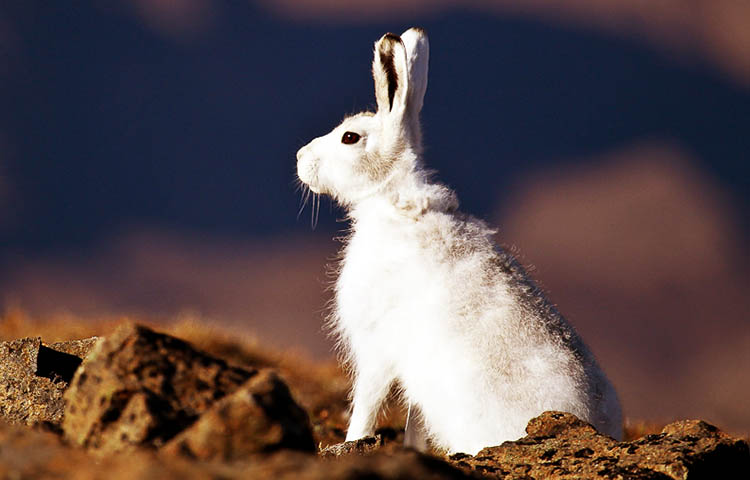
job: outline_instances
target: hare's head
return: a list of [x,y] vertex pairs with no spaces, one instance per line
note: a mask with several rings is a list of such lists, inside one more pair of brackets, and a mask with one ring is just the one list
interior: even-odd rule
[[314,192],[329,195],[345,206],[352,205],[363,199],[388,189],[398,188],[397,184],[407,179],[418,165],[421,148],[419,117],[426,88],[429,50],[427,36],[421,28],[411,28],[401,35],[387,34],[375,43],[373,67],[377,113],[365,112],[347,118],[327,135],[315,139],[297,152],[297,171],[299,179]]

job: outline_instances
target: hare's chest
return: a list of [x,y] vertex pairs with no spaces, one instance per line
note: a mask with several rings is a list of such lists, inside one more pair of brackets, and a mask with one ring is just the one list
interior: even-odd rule
[[347,247],[337,282],[337,309],[342,321],[348,324],[372,327],[397,323],[403,327],[405,322],[410,322],[422,315],[429,304],[427,296],[431,295],[434,288],[430,285],[434,279],[434,271],[429,261],[408,239],[359,237],[355,235]]

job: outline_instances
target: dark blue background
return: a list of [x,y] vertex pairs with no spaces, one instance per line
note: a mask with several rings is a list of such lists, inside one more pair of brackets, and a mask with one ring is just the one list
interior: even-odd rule
[[[20,40],[0,91],[0,127],[10,153],[4,169],[14,191],[11,207],[16,220],[0,229],[0,260],[20,254],[86,248],[123,229],[142,225],[242,236],[268,235],[310,229],[308,213],[297,219],[299,196],[294,186],[295,151],[313,137],[325,133],[347,114],[372,106],[371,45],[385,31],[401,32],[410,25],[389,23],[362,26],[310,25],[276,18],[244,2],[226,2],[211,29],[184,41],[175,41],[149,29],[133,17],[78,2],[28,2],[22,7],[3,4],[0,9]],[[423,21],[431,40],[430,80],[424,112],[428,165],[440,171],[440,178],[456,188],[466,210],[487,217],[502,200],[502,191],[523,172],[612,150],[642,138],[675,141],[699,160],[703,172],[731,192],[741,212],[747,205],[750,91],[722,77],[697,58],[672,59],[635,40],[478,13],[452,11]],[[320,230],[341,229],[334,221],[343,214],[322,212]]]

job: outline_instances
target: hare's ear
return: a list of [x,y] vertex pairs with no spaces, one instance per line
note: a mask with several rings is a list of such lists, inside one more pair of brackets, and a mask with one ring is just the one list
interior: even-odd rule
[[375,43],[373,67],[373,73],[378,111],[385,113],[394,112],[403,113],[406,107],[409,84],[408,68],[406,48],[400,37],[392,33],[388,33]]
[[412,27],[401,35],[401,39],[404,45],[406,52],[408,68],[408,77],[409,79],[407,105],[411,115],[418,115],[422,108],[424,97],[426,91],[428,78],[429,48],[429,42],[425,31],[421,28],[417,27]]

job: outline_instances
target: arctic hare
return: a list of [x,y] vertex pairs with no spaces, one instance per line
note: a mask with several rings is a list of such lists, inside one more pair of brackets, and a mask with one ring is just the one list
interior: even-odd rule
[[372,435],[381,405],[392,385],[397,383],[409,408],[406,437],[408,445],[424,449],[427,441],[446,451],[476,454],[480,449],[524,436],[527,422],[547,409],[570,412],[594,425],[600,432],[621,438],[621,412],[616,392],[581,339],[527,275],[514,256],[493,243],[493,231],[480,220],[459,212],[456,196],[450,189],[431,180],[421,161],[422,145],[419,118],[427,83],[429,46],[425,31],[413,27],[400,36],[388,33],[375,43],[373,68],[377,113],[365,112],[347,118],[329,134],[313,140],[297,152],[297,176],[312,192],[329,195],[347,210],[352,229],[342,253],[331,316],[332,325],[353,373],[353,407],[346,440]]

